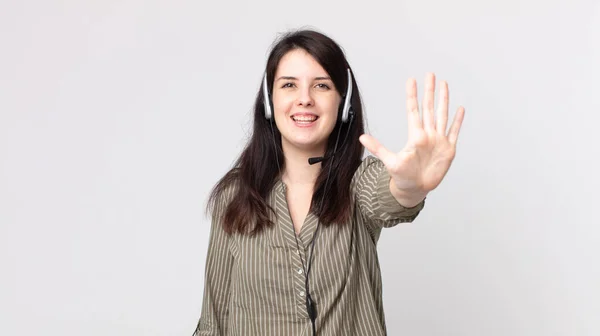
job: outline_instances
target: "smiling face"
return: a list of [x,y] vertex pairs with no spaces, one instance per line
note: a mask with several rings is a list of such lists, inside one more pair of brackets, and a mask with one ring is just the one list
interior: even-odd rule
[[299,150],[314,155],[322,155],[325,151],[328,138],[335,126],[339,107],[341,102],[341,98],[328,74],[318,62],[303,49],[294,49],[282,57],[275,73],[272,96],[275,122],[282,135],[282,147],[285,152],[291,150]]

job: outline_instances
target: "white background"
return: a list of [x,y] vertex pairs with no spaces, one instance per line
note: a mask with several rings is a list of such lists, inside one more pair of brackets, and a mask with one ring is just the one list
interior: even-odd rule
[[373,1],[231,2],[111,0],[81,1],[0,1],[0,335],[191,335],[200,315],[209,224],[204,212],[207,193],[238,156],[250,129],[250,115],[270,46],[280,32],[312,26],[335,39],[346,52],[363,95],[370,132],[391,149],[400,150],[406,142],[405,81],[415,76],[421,94],[424,74],[431,71],[450,84],[452,112],[461,104],[467,108],[456,159],[443,184],[429,196],[426,208],[415,222],[383,231],[379,247],[383,276],[385,309],[389,335],[600,335],[600,220],[598,216],[600,94],[600,2],[590,1]]

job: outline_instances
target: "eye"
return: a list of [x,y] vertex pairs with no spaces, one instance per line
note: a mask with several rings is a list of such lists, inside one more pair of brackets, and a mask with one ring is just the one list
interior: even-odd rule
[[289,88],[294,86],[294,83],[290,82],[286,82],[288,83],[284,83],[281,87],[282,88]]
[[317,84],[317,87],[320,88],[328,90],[330,89],[329,85],[322,83]]

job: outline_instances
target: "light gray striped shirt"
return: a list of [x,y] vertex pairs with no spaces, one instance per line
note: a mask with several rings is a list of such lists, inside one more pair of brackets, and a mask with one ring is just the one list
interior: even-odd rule
[[[302,261],[306,262],[310,252],[310,243],[319,221],[313,213],[308,214],[299,235],[295,233],[287,205],[285,184],[278,179],[267,201],[276,211],[275,225],[254,237],[236,234],[230,236],[225,234],[219,221],[213,218],[206,262],[204,295],[201,314],[194,336],[222,335],[267,336],[311,336],[312,327],[306,308],[304,271]],[[320,226],[315,245],[309,280],[311,297],[315,301],[317,313],[316,327],[318,336],[348,335],[357,336],[376,336],[387,335],[382,300],[382,283],[376,247],[382,229],[404,222],[412,222],[423,208],[425,201],[412,208],[405,208],[398,203],[389,191],[390,178],[384,165],[379,159],[369,156],[364,159],[352,178],[353,212],[351,222],[346,225]],[[300,249],[296,248],[296,235]]]

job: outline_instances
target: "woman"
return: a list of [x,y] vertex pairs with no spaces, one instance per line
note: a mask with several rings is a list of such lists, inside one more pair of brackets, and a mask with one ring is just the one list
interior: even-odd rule
[[[415,80],[410,80],[407,84],[409,132],[407,145],[400,153],[392,153],[364,131],[362,103],[355,79],[342,50],[333,40],[318,32],[305,30],[286,34],[280,39],[269,55],[263,85],[256,98],[252,137],[233,168],[216,185],[209,200],[212,222],[206,263],[205,286],[201,317],[194,335],[386,335],[386,329],[382,301],[382,285],[376,247],[381,230],[403,222],[412,222],[423,208],[427,194],[439,184],[447,172],[455,155],[455,147],[464,112],[460,107],[450,128],[447,132],[448,87],[442,82],[438,115],[434,120],[434,75],[427,75],[422,119],[418,108]],[[364,146],[374,155],[363,159]]]

